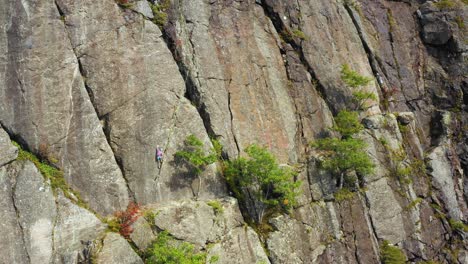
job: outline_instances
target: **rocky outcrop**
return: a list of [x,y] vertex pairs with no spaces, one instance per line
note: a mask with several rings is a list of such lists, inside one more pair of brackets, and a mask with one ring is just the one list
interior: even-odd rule
[[107,142],[100,123],[85,88],[83,78],[80,73],[78,61],[72,48],[59,12],[53,1],[34,3],[5,1],[1,2],[2,8],[0,39],[0,49],[4,55],[0,57],[0,122],[6,130],[29,149],[47,159],[64,170],[66,180],[80,192],[93,209],[106,214],[125,208],[128,202],[128,191],[111,149]]
[[[194,134],[208,144],[209,140],[201,119],[196,110],[184,96],[185,84],[157,26],[136,13],[121,8],[112,0],[90,1],[80,1],[58,0],[58,8],[63,15],[65,28],[81,68],[81,73],[86,79],[85,84],[97,114],[103,124],[107,138],[128,185],[131,198],[143,204],[164,200],[170,200],[196,196],[209,197],[224,194],[224,185],[215,172],[215,167],[210,167],[209,172],[203,175],[203,184],[200,191],[192,188],[192,183],[199,180],[189,176],[178,177],[186,172],[173,159],[174,153],[182,147],[183,141],[189,134]],[[165,153],[165,162],[159,170],[155,161],[155,150],[157,145],[161,146]]]
[[108,233],[105,238],[103,242],[103,246],[100,252],[98,253],[96,263],[101,264],[109,263],[124,264],[143,264],[143,262],[139,256],[135,253],[127,241],[119,235],[114,233]]
[[[441,1],[329,0],[306,1],[260,0],[232,1],[195,0],[141,1],[86,0],[18,1],[2,0],[0,8],[0,197],[1,224],[0,263],[73,263],[89,261],[92,255],[101,263],[142,263],[145,259],[137,255],[150,246],[161,230],[166,230],[176,239],[194,244],[196,249],[218,259],[218,263],[379,263],[379,247],[385,239],[403,250],[410,262],[436,260],[442,263],[464,263],[467,256],[466,236],[468,181],[465,176],[468,165],[466,50],[466,5],[460,0]],[[282,164],[297,164],[302,191],[298,206],[290,214],[272,217],[260,226],[247,226],[236,200],[229,196],[217,165],[210,165],[199,178],[188,167],[174,159],[174,153],[182,148],[184,140],[190,134],[197,135],[209,149],[211,136],[223,143],[223,159],[237,158],[249,144],[256,143],[268,146]],[[375,164],[374,173],[365,177],[359,174],[349,196],[339,197],[336,177],[320,169],[318,156],[309,143],[324,136],[332,135],[333,116],[343,109],[356,109],[351,90],[341,79],[341,69],[344,64],[374,80],[364,89],[378,96],[359,114],[365,129],[357,136],[367,142],[366,152]],[[114,233],[105,233],[104,217],[125,209],[130,201],[138,203],[148,214],[134,222],[129,238],[140,251],[136,252],[124,238]],[[82,197],[83,202],[68,191],[66,196],[23,157],[16,161],[18,149],[10,143],[10,137],[38,156],[40,161],[62,170],[66,183]],[[157,144],[164,149],[165,157],[161,170],[156,167],[154,154]],[[269,232],[257,232],[266,226]],[[79,206],[88,203],[90,209]]]

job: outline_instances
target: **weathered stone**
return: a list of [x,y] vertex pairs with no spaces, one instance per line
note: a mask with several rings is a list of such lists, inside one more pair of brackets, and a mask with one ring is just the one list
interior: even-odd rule
[[96,260],[98,264],[107,264],[111,263],[116,264],[143,264],[142,260],[136,253],[125,239],[119,235],[115,233],[108,233],[105,238],[103,242],[103,246],[101,250],[98,254]]
[[13,178],[14,172],[11,171],[13,165],[8,165],[6,166],[0,167],[0,198],[0,213],[2,217],[0,224],[0,263],[29,263],[29,260],[23,238],[23,231],[17,218],[17,211],[16,213],[13,197]]
[[227,198],[223,200],[212,200],[222,206],[223,212],[216,213],[214,208],[207,204],[211,201],[196,201],[190,200],[174,201],[164,204],[159,204],[155,205],[153,210],[156,215],[153,224],[160,229],[167,230],[170,234],[179,239],[202,246],[209,242],[218,241],[225,231],[242,225],[243,221],[242,216],[239,211],[237,201],[232,198]]
[[11,142],[7,133],[0,127],[0,167],[8,163],[16,158],[18,154],[18,149]]
[[144,251],[151,243],[156,237],[155,236],[151,228],[150,224],[146,221],[144,217],[139,217],[132,225],[133,232],[130,234],[130,238],[140,250]]
[[259,240],[258,235],[251,227],[237,227],[228,231],[222,241],[213,245],[208,250],[207,260],[214,258],[219,260],[214,263],[225,264],[233,264],[256,263],[270,264],[270,262]]
[[56,199],[57,201],[57,218],[55,224],[53,233],[54,263],[77,263],[78,260],[86,258],[85,254],[88,249],[87,246],[100,236],[101,236],[105,228],[105,225],[101,223],[97,217],[90,212],[74,204],[68,199],[64,197],[62,193],[59,193]]
[[441,192],[442,199],[448,211],[449,217],[457,220],[464,219],[458,203],[455,183],[454,182],[451,163],[447,157],[449,151],[447,145],[442,145],[433,149],[427,156],[428,166],[432,180],[433,186]]
[[51,263],[53,250],[53,230],[56,218],[56,210],[55,199],[49,183],[45,181],[43,177],[37,169],[31,162],[27,161],[23,165],[16,178],[16,186],[14,194],[14,200],[17,211],[18,219],[23,231],[23,237],[28,255],[31,263]]
[[376,234],[377,238],[387,240],[393,244],[399,243],[405,239],[406,235],[403,224],[403,220],[401,215],[402,209],[395,198],[393,191],[387,183],[387,179],[385,177],[371,183],[367,186],[366,197],[369,204],[369,211]]
[[140,0],[142,1],[138,1],[131,4],[130,9],[142,14],[142,15],[151,19],[154,17],[153,13],[148,1],[144,0]]
[[402,124],[403,125],[408,125],[413,122],[415,118],[414,113],[410,112],[399,112],[397,118],[398,122]]
[[[192,183],[199,181],[193,174],[174,161],[174,153],[182,147],[184,139],[193,133],[209,146],[209,139],[199,114],[184,96],[185,92],[185,84],[175,62],[162,37],[162,33],[156,25],[130,10],[122,9],[112,0],[102,0],[98,2],[91,0],[80,1],[60,0],[56,2],[65,16],[66,29],[79,60],[88,90],[92,96],[93,104],[103,123],[112,148],[126,179],[132,195],[140,204],[199,196],[203,198],[225,195],[225,188],[215,170],[215,166],[210,166],[202,177],[201,190],[193,190]],[[155,147],[161,145],[165,153],[163,167],[158,169],[155,159]]]
[[277,231],[272,232],[267,239],[267,246],[270,253],[270,259],[275,263],[314,263],[317,259],[317,257],[323,253],[326,247],[320,243],[320,234],[310,226],[307,226],[294,219],[284,216],[280,216],[270,220],[270,222]]
[[452,36],[452,31],[451,33],[450,27],[445,18],[445,14],[442,12],[438,12],[437,8],[431,3],[427,3],[421,7],[418,14],[421,22],[422,28],[422,36],[425,43],[435,45],[442,45],[447,43]]
[[81,192],[82,196],[94,210],[106,214],[125,207],[128,202],[128,192],[121,174],[86,91],[77,60],[64,27],[59,11],[53,1],[38,2],[34,4],[27,2],[3,1],[0,28],[0,54],[6,54],[0,57],[0,116],[1,125],[11,133],[19,136],[28,149],[40,154],[61,168],[68,183]]
[[288,81],[282,57],[278,48],[279,39],[272,24],[265,15],[262,8],[252,1],[232,2],[212,2],[201,0],[181,1],[175,12],[186,18],[184,20],[174,16],[172,22],[175,27],[167,30],[188,76],[190,83],[189,97],[196,103],[211,134],[218,136],[230,157],[234,157],[252,143],[258,143],[266,145],[277,155],[281,162],[293,161],[297,160],[295,149],[296,122],[293,103],[288,95]]

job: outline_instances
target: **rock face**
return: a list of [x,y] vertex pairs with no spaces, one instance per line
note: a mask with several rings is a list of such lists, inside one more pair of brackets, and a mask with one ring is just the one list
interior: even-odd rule
[[26,145],[30,150],[40,154],[63,169],[68,182],[83,194],[84,199],[97,211],[107,214],[125,208],[128,202],[128,191],[111,149],[107,142],[100,123],[87,94],[79,68],[78,61],[74,53],[57,7],[52,1],[38,3],[2,1],[2,14],[0,44],[1,53],[5,55],[0,57],[0,87],[0,121],[5,129],[12,135],[17,135],[21,143]]
[[[380,244],[385,240],[400,248],[411,262],[433,260],[442,263],[465,263],[468,255],[464,226],[468,220],[468,181],[465,175],[468,168],[468,88],[466,56],[467,48],[465,27],[468,7],[462,0],[439,1],[333,0],[245,0],[241,1],[185,0],[141,1],[88,0],[24,1],[0,0],[0,198],[1,225],[0,263],[87,263],[92,257],[99,263],[143,263],[146,259],[140,253],[148,248],[161,230],[165,230],[178,240],[188,242],[220,263],[380,263]],[[253,143],[267,146],[282,164],[296,164],[300,170],[297,179],[303,182],[298,206],[288,215],[274,215],[258,226],[248,226],[237,202],[226,189],[220,166],[212,164],[197,178],[190,167],[174,159],[174,153],[182,149],[186,136],[193,134],[202,139],[207,151],[212,137],[223,143],[223,159],[233,159],[244,154],[244,148]],[[368,100],[360,118],[365,129],[357,136],[366,142],[366,152],[376,166],[374,172],[366,177],[359,176],[351,196],[339,199],[336,177],[319,167],[319,156],[309,143],[326,135],[339,136],[330,129],[339,110],[356,108],[353,92],[340,78],[343,65],[373,79],[363,90],[375,94],[376,100]],[[128,238],[140,251],[136,252],[124,238],[115,233],[105,233],[107,217],[124,210],[131,201],[139,204],[141,211]],[[55,167],[63,172],[65,181],[83,200],[61,191],[56,179],[45,178],[28,157],[20,157],[11,139],[38,157],[38,161]],[[164,149],[164,162],[159,170],[155,161],[155,149],[159,144]]]
[[102,250],[98,254],[97,259],[97,263],[102,264],[108,263],[125,264],[144,264],[140,257],[136,254],[126,240],[119,235],[114,233],[109,233],[106,237],[103,242],[104,244]]

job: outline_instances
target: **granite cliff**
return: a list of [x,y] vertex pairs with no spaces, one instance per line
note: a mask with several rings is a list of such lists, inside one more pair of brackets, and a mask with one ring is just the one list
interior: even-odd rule
[[[0,209],[2,220],[0,227],[0,263],[143,263],[146,257],[142,253],[161,231],[167,230],[175,239],[191,243],[196,249],[216,257],[218,263],[381,263],[381,244],[385,241],[403,250],[409,262],[468,263],[467,225],[468,217],[468,97],[466,20],[468,4],[465,0],[159,0],[80,0],[0,0]],[[303,183],[298,205],[291,214],[271,216],[268,220],[269,232],[263,232],[251,224],[228,188],[218,165],[210,165],[198,179],[175,159],[173,154],[182,148],[186,137],[193,133],[209,147],[211,137],[220,140],[225,159],[237,158],[252,142],[267,146],[282,164],[296,164],[300,171],[298,177]],[[374,80],[363,89],[377,96],[360,116],[365,129],[359,136],[366,141],[368,154],[376,166],[373,174],[361,180],[361,188],[345,199],[336,199],[336,180],[318,167],[319,155],[309,143],[324,136],[339,111],[352,106],[352,92],[340,78],[343,64]],[[132,223],[132,233],[126,238],[109,230],[109,218],[132,203],[138,203],[151,217],[142,216]],[[61,173],[64,184],[58,185],[44,174],[39,164],[23,157],[26,150]],[[165,162],[159,170],[153,154],[157,144],[165,149]],[[401,164],[410,169],[403,181],[394,170]],[[208,204],[214,200],[223,207],[222,213]]]

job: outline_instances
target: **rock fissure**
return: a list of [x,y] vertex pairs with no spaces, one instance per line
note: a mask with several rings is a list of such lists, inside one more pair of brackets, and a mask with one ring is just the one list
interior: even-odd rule
[[[25,246],[27,245],[26,240],[24,228],[20,220],[21,219],[20,214],[20,213],[17,206],[17,202],[15,198],[16,188],[16,178],[15,180],[11,188],[12,188],[11,194],[12,194],[11,200],[16,216],[17,224],[19,228],[21,233],[21,237],[22,241]],[[29,253],[28,250],[25,250],[25,255],[29,262],[31,262],[31,258]]]
[[[312,82],[316,84],[315,88],[322,99],[326,102],[328,106],[333,112],[337,112],[336,106],[331,103],[327,98],[325,91],[325,87],[320,81],[317,77],[316,73],[310,64],[307,60],[301,45],[296,43],[293,39],[288,41],[285,39],[283,39],[286,43],[290,45],[298,54],[301,62],[306,69],[312,79]],[[289,29],[287,27],[283,22],[279,14],[274,11],[273,8],[266,3],[265,0],[261,0],[262,6],[265,14],[270,20],[275,28],[276,32],[280,34],[283,32],[289,32]],[[291,34],[287,33],[285,34]]]

